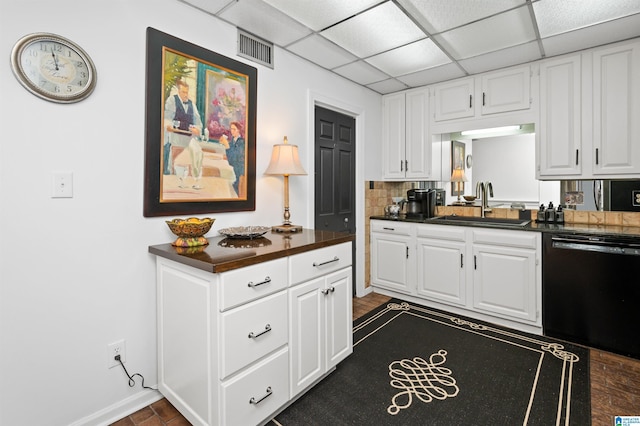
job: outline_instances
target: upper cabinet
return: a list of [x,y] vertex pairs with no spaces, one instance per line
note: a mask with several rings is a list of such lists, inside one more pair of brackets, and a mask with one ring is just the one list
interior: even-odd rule
[[580,160],[582,136],[581,131],[581,54],[547,61],[540,64],[540,125],[537,131],[539,139],[539,176],[579,176],[582,172],[582,161]]
[[640,41],[629,42],[545,61],[540,64],[540,116],[537,177],[541,179],[579,179],[640,178],[640,144],[633,141],[640,133]]
[[640,136],[640,43],[635,43],[593,51],[593,94],[592,129],[593,139],[592,158],[593,176],[600,176],[640,174],[640,144],[637,140]]
[[479,118],[493,114],[504,113],[529,109],[531,104],[531,71],[529,66],[498,71],[439,84],[433,86],[434,100],[433,118],[435,122],[451,120]]
[[427,88],[414,90],[383,96],[383,136],[382,140],[383,148],[383,178],[387,179],[418,180],[427,180],[432,178],[432,156],[431,137],[428,124],[429,93]]

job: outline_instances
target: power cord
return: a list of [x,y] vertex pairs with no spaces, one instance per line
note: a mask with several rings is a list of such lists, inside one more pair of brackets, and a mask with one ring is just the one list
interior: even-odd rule
[[122,367],[128,377],[129,381],[129,385],[130,387],[134,387],[136,383],[133,377],[138,376],[142,379],[141,384],[142,388],[146,389],[157,390],[157,388],[149,387],[144,385],[144,378],[141,374],[137,373],[133,374],[133,376],[129,374],[121,359],[121,355],[116,355],[114,359],[118,361]]

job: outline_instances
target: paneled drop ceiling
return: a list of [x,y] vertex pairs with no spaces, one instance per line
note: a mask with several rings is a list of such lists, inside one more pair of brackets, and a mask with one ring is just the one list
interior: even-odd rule
[[[179,0],[217,17],[320,66],[381,94],[385,94],[533,61],[640,36],[640,0],[295,0]],[[278,67],[276,50],[274,69]]]

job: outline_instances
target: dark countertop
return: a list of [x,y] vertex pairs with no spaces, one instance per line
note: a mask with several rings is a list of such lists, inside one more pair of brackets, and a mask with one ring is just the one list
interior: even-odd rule
[[543,233],[550,232],[558,234],[591,234],[596,235],[627,236],[640,237],[640,227],[615,225],[602,225],[575,223],[556,224],[538,223],[534,221],[527,225],[521,227],[507,226],[501,226],[494,223],[489,225],[477,222],[472,224],[468,223],[462,223],[453,221],[449,222],[431,219],[420,219],[408,218],[400,214],[398,218],[393,218],[389,216],[371,216],[370,219],[415,223],[434,224],[448,226],[454,225],[459,226],[484,227],[485,228],[543,232]]
[[355,235],[347,233],[305,229],[301,232],[288,234],[272,232],[266,233],[264,237],[251,240],[231,239],[222,236],[207,238],[210,244],[206,246],[185,248],[172,246],[171,243],[149,246],[149,253],[209,272],[216,273],[227,271],[325,247],[355,240]]

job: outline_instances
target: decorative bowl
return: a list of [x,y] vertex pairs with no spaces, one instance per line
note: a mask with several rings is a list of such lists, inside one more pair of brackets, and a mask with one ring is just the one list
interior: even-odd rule
[[194,217],[186,219],[174,219],[166,222],[172,233],[179,237],[171,245],[182,247],[193,247],[206,245],[210,242],[203,236],[210,230],[215,219],[211,218],[197,218]]
[[229,238],[244,239],[251,239],[255,238],[260,237],[269,231],[272,228],[268,226],[240,226],[234,227],[220,229],[219,233]]
[[472,202],[476,200],[478,198],[474,195],[463,195],[463,198],[468,202]]

